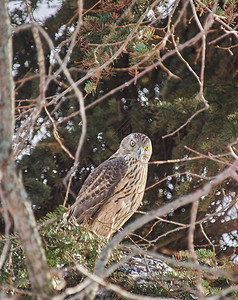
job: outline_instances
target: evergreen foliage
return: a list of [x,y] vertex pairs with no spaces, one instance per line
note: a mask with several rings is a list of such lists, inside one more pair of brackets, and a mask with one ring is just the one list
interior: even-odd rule
[[[87,227],[80,227],[68,221],[63,216],[66,211],[65,207],[60,206],[53,212],[51,212],[38,221],[38,224],[42,240],[45,247],[47,261],[53,272],[54,269],[63,270],[65,269],[65,277],[69,276],[76,276],[77,273],[72,273],[73,267],[75,262],[82,264],[90,270],[92,271],[94,266],[95,260],[99,253],[101,246],[106,242],[93,235],[89,232]],[[9,237],[11,244],[10,254],[6,260],[4,268],[2,268],[0,275],[1,280],[0,283],[2,287],[7,286],[9,287],[8,294],[16,288],[27,289],[30,287],[29,276],[25,263],[23,252],[17,236],[13,234]],[[6,239],[2,238],[0,242],[1,251],[3,249]],[[78,272],[77,280],[80,280],[80,275]]]
[[[93,272],[95,262],[107,240],[98,237],[91,233],[86,226],[79,226],[72,222],[67,221],[64,216],[66,210],[64,206],[60,206],[53,212],[49,213],[44,217],[38,221],[38,225],[45,249],[47,257],[47,261],[52,270],[53,277],[55,281],[61,289],[66,285],[73,286],[80,282],[82,278],[82,274],[75,268],[75,264],[83,264],[89,271]],[[178,262],[190,262],[190,255],[188,251],[180,251],[174,258],[175,265],[170,264],[174,271],[172,272],[165,272],[158,269],[158,275],[153,275],[149,280],[139,279],[131,274],[127,274],[122,270],[129,267],[125,263],[108,278],[109,282],[116,284],[136,294],[151,296],[165,297],[178,297],[181,299],[193,299],[193,294],[196,287],[197,271],[177,265]],[[26,266],[23,252],[17,236],[13,234],[9,238],[11,243],[9,256],[0,272],[0,287],[4,289],[7,294],[14,294],[16,289],[21,290],[21,294],[27,295],[30,288],[29,275]],[[196,252],[200,265],[208,267],[214,270],[225,271],[229,270],[230,275],[235,274],[237,265],[228,258],[219,260],[212,251],[205,249],[198,249]],[[205,295],[209,296],[214,295],[220,292],[221,288],[232,286],[232,280],[223,276],[213,276],[208,272],[203,272],[202,283]],[[127,253],[125,252],[126,246],[125,249],[115,250],[109,262],[110,266],[124,257]],[[5,238],[1,238],[0,243],[1,251],[6,241]],[[238,294],[234,292],[231,295],[231,299],[235,299]]]
[[[235,28],[237,21],[237,0],[219,1],[216,11],[217,17],[221,16],[225,24],[214,23],[206,38],[206,48],[204,94],[210,108],[202,112],[177,133],[164,139],[163,136],[176,130],[205,105],[198,96],[199,84],[186,65],[178,56],[172,55],[154,69],[134,81],[129,87],[125,86],[96,105],[87,108],[87,134],[79,159],[79,166],[73,177],[67,205],[72,204],[84,181],[92,170],[111,155],[118,147],[120,140],[130,132],[143,132],[151,138],[153,145],[153,161],[195,157],[198,152],[205,156],[198,160],[184,161],[171,164],[149,165],[148,186],[154,186],[146,191],[141,211],[149,211],[197,189],[232,162],[233,158],[227,154],[229,143],[236,141],[238,136],[238,98],[237,83],[238,48],[234,44],[238,41],[232,34],[221,38],[228,26]],[[94,101],[114,89],[134,78],[139,72],[156,63],[162,55],[174,49],[172,38],[162,46],[169,20],[158,10],[166,6],[166,1],[158,1],[153,9],[156,18],[149,20],[147,13],[152,1],[136,1],[130,9],[131,1],[121,0],[84,1],[83,21],[71,56],[67,63],[71,76],[76,82],[97,68],[97,72],[79,85],[84,97],[85,106],[93,105]],[[24,146],[24,150],[17,159],[18,166],[22,173],[26,190],[30,196],[46,252],[48,264],[55,270],[61,270],[67,286],[75,286],[83,277],[76,269],[75,263],[83,264],[92,272],[104,241],[90,233],[87,227],[78,226],[63,219],[65,208],[61,206],[65,201],[66,191],[63,180],[72,166],[73,161],[57,142],[50,121],[43,110]],[[204,235],[198,223],[195,232],[195,247],[200,264],[235,274],[237,270],[238,208],[236,202],[238,183],[229,178],[200,201],[197,220],[204,219],[203,226],[210,243]],[[13,34],[13,70],[16,87],[16,133],[28,117],[36,102],[39,92],[39,76],[36,47],[30,30]],[[161,221],[151,222],[136,232],[137,236],[129,237],[141,248],[151,248],[160,253],[165,253],[180,261],[189,261],[187,234],[187,229],[176,230],[178,224],[189,224],[191,207],[187,206],[172,212]],[[57,100],[57,97],[70,86],[64,74],[60,73],[50,84],[46,92],[47,108],[56,124],[59,137],[70,153],[75,153],[82,128],[78,102],[72,90]],[[109,281],[141,295],[192,299],[190,291],[196,289],[197,272],[173,265],[176,274],[171,274],[162,285],[158,277],[150,285],[138,285],[136,281],[118,269],[110,276]],[[58,3],[58,11],[40,22],[54,42],[55,49],[63,59],[68,52],[68,41],[77,25],[77,1],[66,0]],[[15,288],[29,289],[29,280],[22,249],[17,236],[10,234],[11,248],[0,277],[1,287],[13,294]],[[186,7],[186,18],[171,29],[178,46],[198,34],[199,30],[190,7]],[[204,273],[201,281],[206,295],[213,295],[234,284],[230,278],[213,278]],[[181,50],[184,58],[199,76],[201,68],[201,41]],[[211,0],[196,1],[195,8],[200,21],[203,26],[209,12],[205,7],[212,9],[215,1]],[[53,74],[59,67],[45,41],[42,37],[47,74]],[[21,6],[10,12],[13,29],[29,20],[25,8]],[[173,26],[183,8],[184,2],[180,0],[171,20]],[[42,1],[31,1],[33,13]],[[2,250],[7,239],[2,235],[0,246]],[[4,233],[4,221],[0,219],[1,232]],[[234,300],[238,295],[234,292],[228,295]],[[111,263],[124,253],[114,253],[115,258]],[[129,222],[139,216],[135,214]],[[126,39],[126,44],[120,49]]]

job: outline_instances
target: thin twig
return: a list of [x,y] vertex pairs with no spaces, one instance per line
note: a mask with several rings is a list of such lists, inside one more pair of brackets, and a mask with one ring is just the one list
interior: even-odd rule
[[55,138],[59,144],[62,149],[67,153],[70,158],[74,160],[75,158],[70,152],[64,145],[61,140],[63,139],[59,136],[57,129],[57,128],[54,121],[46,107],[45,105],[44,107],[45,111],[53,125],[53,133]]
[[213,250],[214,260],[216,256],[215,248],[213,244],[205,232],[203,227],[202,223],[198,224],[200,225],[200,228],[202,233],[208,242],[211,246]]

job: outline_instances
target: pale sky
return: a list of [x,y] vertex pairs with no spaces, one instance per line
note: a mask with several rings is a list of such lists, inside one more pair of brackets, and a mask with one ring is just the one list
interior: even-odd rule
[[[60,6],[61,6],[62,0],[52,0],[48,7],[48,2],[50,1],[44,0],[43,0],[39,7],[34,13],[34,18],[38,21],[42,20],[51,15],[55,13]],[[18,7],[23,7],[26,5],[20,0],[11,0],[8,5],[9,9],[10,10],[11,10]]]

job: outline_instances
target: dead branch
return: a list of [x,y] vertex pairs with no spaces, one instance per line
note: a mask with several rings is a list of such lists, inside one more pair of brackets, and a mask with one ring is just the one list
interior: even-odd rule
[[[10,22],[7,9],[7,2],[4,0],[0,0],[0,30],[2,34],[0,38],[0,63],[1,67],[0,72],[1,83],[0,88],[0,104],[1,108],[0,113],[1,126],[0,135],[1,156],[0,157],[0,188],[2,195],[3,206],[5,198],[7,207],[13,219],[15,228],[19,235],[24,252],[33,290],[42,294],[52,294],[53,289],[50,282],[50,274],[42,244],[36,225],[31,205],[23,185],[21,176],[17,172],[16,166],[11,156],[11,152],[14,128],[14,100],[12,70],[12,52]],[[40,41],[37,41],[38,45],[40,48]],[[44,90],[41,95],[44,97]]]
[[199,200],[203,196],[211,192],[215,186],[222,182],[227,178],[232,177],[234,172],[237,170],[238,165],[238,161],[235,161],[232,165],[219,174],[211,181],[207,183],[201,188],[190,194],[179,198],[178,199],[151,212],[139,218],[130,224],[126,226],[123,231],[117,233],[107,245],[104,249],[99,257],[95,267],[95,274],[99,276],[104,273],[104,267],[113,249],[115,249],[124,238],[129,234],[157,217],[160,217],[167,214],[172,210],[175,210],[180,207]]

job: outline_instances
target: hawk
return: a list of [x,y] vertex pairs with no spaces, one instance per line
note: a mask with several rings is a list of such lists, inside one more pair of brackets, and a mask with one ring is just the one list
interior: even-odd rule
[[147,179],[148,163],[152,153],[152,146],[151,141],[146,135],[139,133],[132,133],[125,137],[121,142],[118,150],[108,159],[95,168],[85,181],[79,193],[73,206],[73,210],[72,217],[75,218],[78,224],[84,223],[88,223],[92,231],[101,236],[109,238],[122,227],[125,222],[133,215],[140,205],[143,197]]

